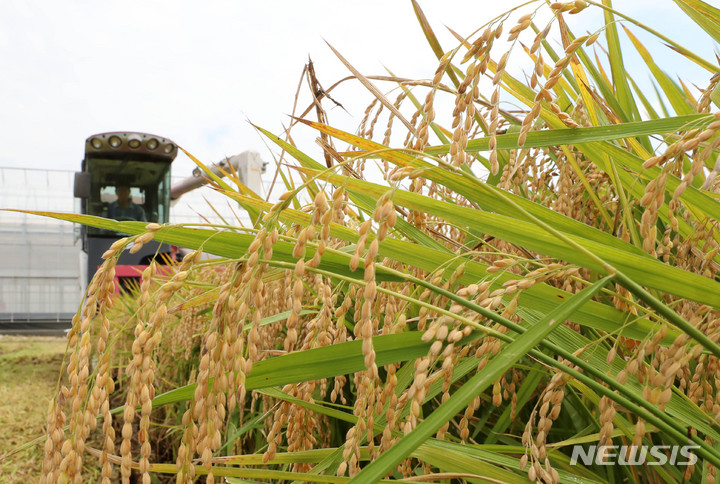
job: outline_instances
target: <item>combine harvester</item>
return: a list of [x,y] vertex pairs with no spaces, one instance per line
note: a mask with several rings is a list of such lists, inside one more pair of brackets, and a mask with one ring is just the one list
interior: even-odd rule
[[[110,132],[90,136],[85,142],[85,156],[82,162],[82,171],[75,173],[74,194],[81,202],[81,213],[124,221],[130,220],[162,223],[169,223],[171,204],[185,194],[210,182],[197,168],[192,175],[171,186],[171,164],[179,151],[176,144],[165,138],[149,134],[133,132]],[[135,283],[144,267],[154,258],[175,257],[177,248],[153,241],[144,245],[137,253],[123,252],[116,267],[116,291]],[[102,260],[102,255],[122,234],[92,227],[81,226],[81,287],[85,289]],[[220,177],[229,172],[235,171],[243,184],[258,194],[262,185],[261,177],[266,165],[256,151],[247,151],[225,159],[211,168],[212,172]]]
[[[85,156],[82,162],[82,171],[76,172],[74,194],[80,201],[80,213],[119,220],[131,220],[162,223],[169,223],[172,204],[184,194],[210,183],[197,168],[192,175],[171,186],[170,179],[170,167],[178,152],[177,145],[168,139],[144,133],[126,132],[93,134],[85,142]],[[0,334],[61,334],[71,326],[71,315],[63,313],[0,313]],[[93,227],[79,226],[79,238],[81,242],[79,287],[82,294],[102,261],[102,255],[122,234]],[[141,272],[153,258],[176,257],[177,247],[150,241],[134,254],[124,250],[116,267],[115,291],[137,284]],[[244,185],[259,194],[266,165],[255,151],[247,151],[225,159],[209,169],[219,177],[234,171]]]
[[[75,174],[74,195],[80,199],[80,213],[120,220],[133,220],[162,223],[169,222],[172,203],[185,194],[210,182],[197,168],[192,175],[171,186],[171,165],[178,152],[177,145],[166,138],[138,132],[110,132],[90,136],[85,143],[85,153],[81,171]],[[0,312],[0,334],[61,334],[71,326],[71,313]],[[79,288],[83,294],[102,259],[101,255],[123,234],[91,227],[79,226],[79,238],[81,242]],[[125,250],[120,257],[116,269],[116,290],[134,285],[145,266],[154,258],[175,257],[176,247],[151,241],[135,254]],[[262,185],[261,177],[266,165],[255,151],[247,151],[225,159],[210,169],[219,177],[229,172],[236,172],[241,182],[256,193],[260,193]]]

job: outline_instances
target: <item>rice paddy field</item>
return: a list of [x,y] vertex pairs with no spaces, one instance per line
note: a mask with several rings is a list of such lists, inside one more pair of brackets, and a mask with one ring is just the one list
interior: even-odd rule
[[[426,80],[366,75],[331,46],[355,83],[367,89],[368,105],[356,132],[334,128],[327,91],[320,90],[312,65],[303,74],[311,101],[304,111],[300,102],[284,134],[257,128],[271,148],[278,171],[269,197],[254,194],[229,172],[238,189],[216,177],[198,160],[217,190],[248,212],[253,223],[193,226],[121,222],[80,215],[43,214],[127,234],[107,251],[69,334],[64,379],[51,396],[42,451],[32,450],[45,483],[85,482],[91,475],[104,482],[316,482],[339,483],[412,482],[558,483],[714,482],[720,462],[720,179],[720,120],[717,58],[708,58],[616,9],[608,1],[534,2],[495,18],[479,19],[476,32],[454,33],[454,44],[441,46],[432,20],[412,1],[418,22],[436,59]],[[146,266],[136,291],[116,297],[113,282],[119,255],[154,240],[179,245],[192,251],[169,267]],[[720,11],[699,0],[675,0],[676,14],[689,17],[706,43],[720,41]],[[293,142],[292,131],[314,131],[323,156],[313,158]],[[643,61],[630,72],[622,60],[631,51]],[[683,79],[683,64],[702,69],[700,78]]]
[[0,428],[4,437],[0,441],[0,474],[2,482],[15,483],[38,482],[41,475],[42,449],[37,445],[13,454],[13,452],[31,439],[44,435],[47,416],[47,409],[54,395],[67,344],[65,337],[0,336]]

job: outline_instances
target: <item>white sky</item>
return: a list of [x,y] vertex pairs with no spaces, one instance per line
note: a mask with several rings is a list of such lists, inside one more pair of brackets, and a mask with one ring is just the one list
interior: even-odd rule
[[[166,0],[93,1],[89,0],[1,0],[0,15],[0,166],[77,170],[83,156],[84,140],[93,133],[122,130],[147,132],[170,138],[207,163],[250,149],[259,150],[266,161],[271,161],[262,140],[247,123],[247,119],[278,134],[290,113],[301,70],[310,54],[320,81],[325,88],[349,73],[324,43],[325,38],[365,75],[385,74],[384,65],[401,77],[430,78],[437,63],[418,25],[409,0],[332,1]],[[519,2],[496,0],[419,0],[446,50],[456,45],[443,25],[466,35],[498,13]],[[671,0],[626,0],[614,2],[617,8],[637,17],[711,59],[713,44],[686,20]],[[370,98],[365,91],[347,86],[333,94],[350,112],[350,116],[337,109],[331,111],[331,119],[347,130],[354,131]],[[193,167],[190,159],[178,157],[174,173],[188,174]],[[309,151],[314,150],[313,135],[296,140]],[[710,76],[702,73],[694,81],[704,86]]]

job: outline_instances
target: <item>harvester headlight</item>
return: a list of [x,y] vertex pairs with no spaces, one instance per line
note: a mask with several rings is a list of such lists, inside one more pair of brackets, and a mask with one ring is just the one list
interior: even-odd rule
[[147,141],[146,146],[148,150],[155,150],[158,146],[158,140],[154,138],[151,138],[151,139]]
[[111,136],[108,141],[111,147],[116,148],[120,147],[120,146],[122,142],[119,136]]
[[140,147],[141,145],[141,141],[137,139],[132,139],[128,142],[128,146],[133,149],[136,149]]
[[92,138],[90,142],[92,147],[95,149],[100,149],[102,146],[102,141],[98,138]]
[[173,144],[166,144],[164,148],[164,152],[168,154],[172,152],[174,149],[175,148]]

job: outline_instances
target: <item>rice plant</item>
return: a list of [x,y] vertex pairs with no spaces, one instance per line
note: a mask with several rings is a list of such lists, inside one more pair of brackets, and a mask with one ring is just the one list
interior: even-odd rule
[[[720,365],[720,325],[718,161],[720,115],[713,103],[719,67],[604,2],[531,3],[485,23],[450,49],[442,46],[419,5],[413,1],[419,23],[439,61],[432,80],[363,75],[335,51],[372,99],[356,134],[334,128],[321,103],[331,92],[313,90],[313,105],[293,121],[293,129],[315,129],[325,155],[314,160],[285,133],[279,136],[257,127],[277,152],[279,196],[274,204],[245,189],[237,190],[208,172],[218,189],[250,213],[254,226],[182,226],[119,222],[81,215],[45,214],[131,235],[114,243],[92,282],[69,335],[68,386],[59,389],[48,418],[43,482],[82,482],[84,457],[99,457],[104,483],[167,476],[179,482],[416,482],[713,482],[720,462]],[[149,265],[134,296],[114,296],[114,268],[120,252],[153,239],[193,249],[183,260],[167,268]],[[664,72],[637,37],[642,31],[707,71],[705,84],[697,88]],[[716,42],[720,39],[720,11],[698,0],[675,0],[676,4]],[[631,46],[642,56],[656,93],[651,96],[624,67],[623,51]],[[571,28],[578,15],[604,19],[598,31],[579,34]],[[224,257],[220,260],[203,260],[203,251]]]

